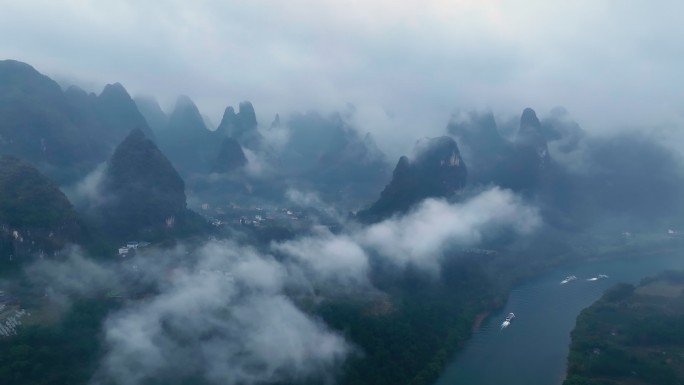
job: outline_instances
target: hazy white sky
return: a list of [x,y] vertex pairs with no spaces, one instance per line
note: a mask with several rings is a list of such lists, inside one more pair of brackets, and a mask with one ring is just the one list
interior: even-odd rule
[[72,79],[97,91],[106,83],[121,82],[133,95],[142,93],[156,96],[167,108],[178,94],[188,94],[215,123],[225,107],[246,99],[254,102],[261,125],[269,123],[276,112],[343,109],[348,102],[356,105],[361,128],[377,133],[379,144],[403,145],[418,137],[442,132],[453,109],[490,108],[498,113],[517,114],[529,105],[542,115],[556,105],[564,105],[584,127],[596,128],[625,124],[647,125],[681,118],[684,83],[684,29],[680,19],[684,12],[684,2],[671,0],[653,2],[622,0],[589,1],[507,0],[430,0],[412,1],[368,0],[312,0],[186,1],[126,0],[110,1],[66,0],[0,0],[0,57],[25,61],[54,78]]

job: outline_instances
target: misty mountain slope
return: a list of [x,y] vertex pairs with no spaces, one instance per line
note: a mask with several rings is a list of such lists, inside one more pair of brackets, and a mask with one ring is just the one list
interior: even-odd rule
[[471,185],[497,183],[507,178],[505,166],[511,151],[509,143],[499,134],[493,113],[483,113],[471,112],[467,114],[453,115],[447,127],[447,132],[455,137],[461,145],[462,156],[468,164],[469,172],[469,180]]
[[104,149],[104,145],[88,132],[88,128],[72,118],[72,109],[58,84],[49,78],[43,75],[27,64],[11,60],[0,61],[0,152],[21,157],[37,165],[52,165],[56,167],[75,167],[82,163],[99,159]]
[[126,90],[119,82],[112,84],[107,84],[99,95],[89,94],[74,85],[63,91],[71,108],[71,118],[80,126],[88,128],[83,133],[88,135],[89,140],[102,144],[106,149],[103,155],[109,154],[115,146],[123,140],[133,128],[138,128],[151,138],[155,137],[147,122]]
[[30,162],[54,179],[63,182],[71,182],[84,175],[106,159],[131,129],[138,127],[151,137],[153,133],[123,86],[118,83],[107,85],[99,95],[89,94],[77,87],[69,87],[65,92],[52,80],[27,64],[11,60],[0,61],[0,153],[17,156]]
[[536,156],[538,167],[543,167],[550,157],[548,149],[547,140],[542,129],[541,123],[534,110],[530,108],[527,108],[523,110],[520,120],[520,127],[516,139],[516,144],[522,147],[525,147],[530,150],[534,150]]
[[591,166],[583,179],[582,184],[595,200],[595,206],[617,215],[622,214],[649,220],[681,215],[683,208],[682,197],[684,193],[684,174],[682,170],[682,159],[670,150],[653,140],[641,135],[623,134],[608,138],[598,138],[587,142],[585,162]]
[[94,108],[104,129],[104,133],[109,143],[118,144],[125,138],[132,129],[137,128],[141,130],[147,137],[154,139],[154,135],[147,122],[126,90],[119,82],[112,84],[107,84],[97,98],[94,104]]
[[684,159],[652,137],[630,130],[599,136],[586,134],[576,122],[572,121],[565,110],[555,108],[547,119],[542,120],[542,128],[549,139],[549,151],[553,159],[545,164],[536,191],[542,209],[546,211],[548,219],[567,223],[571,221],[576,226],[591,226],[601,223],[610,223],[630,229],[647,229],[656,226],[679,226],[683,224],[684,205],[680,197],[684,195]]
[[161,108],[157,100],[153,97],[141,96],[137,96],[133,99],[138,109],[145,119],[152,130],[157,135],[165,128],[168,123],[168,116]]
[[206,174],[210,172],[218,150],[219,143],[213,137],[212,133],[206,127],[203,119],[195,103],[188,96],[181,96],[177,99],[174,109],[168,119],[168,124],[157,136],[160,147],[179,171],[187,177],[195,173]]
[[268,147],[263,136],[259,131],[255,111],[251,102],[247,101],[243,101],[239,105],[237,114],[233,107],[229,106],[224,110],[224,114],[220,123],[215,132],[218,135],[223,138],[234,138],[244,147],[255,152],[268,152],[272,151]]
[[552,160],[549,154],[548,147],[540,122],[533,109],[526,108],[521,115],[516,132],[511,141],[499,134],[497,124],[492,113],[479,113],[475,112],[453,116],[447,127],[448,133],[456,137],[462,145],[464,156],[469,165],[471,185],[487,185],[491,184],[521,192],[532,193],[536,190],[540,179],[545,172]]
[[375,222],[393,215],[405,212],[425,198],[434,197],[450,197],[465,187],[468,172],[465,163],[461,157],[457,144],[451,137],[445,136],[417,142],[412,160],[405,156],[401,157],[395,168],[390,182],[381,193],[380,198],[369,208],[358,213],[356,217],[363,222]]
[[301,186],[318,192],[331,201],[343,202],[356,207],[367,200],[378,190],[389,175],[389,165],[384,154],[378,147],[370,134],[363,135],[339,114],[324,116],[314,112],[303,114],[295,114],[281,122],[275,122],[282,129],[286,129],[289,135],[288,140],[279,153],[279,161],[283,172],[294,187]]
[[249,102],[240,103],[240,112],[236,114],[232,107],[228,107],[218,128],[213,131],[208,130],[205,121],[197,107],[187,96],[180,96],[166,126],[158,134],[160,147],[168,157],[187,183],[188,190],[192,192],[192,200],[220,206],[232,201],[245,202],[281,200],[284,192],[283,182],[278,173],[278,165],[275,161],[275,155],[259,132],[253,107]]
[[514,155],[509,161],[509,165],[513,168],[509,171],[514,174],[514,181],[511,188],[528,192],[537,188],[540,178],[542,178],[552,160],[549,153],[546,139],[543,134],[540,121],[536,115],[535,111],[530,108],[523,109],[520,119],[520,127],[514,140]]
[[70,108],[69,113],[72,120],[80,127],[88,127],[89,129],[83,133],[87,134],[89,139],[96,143],[103,139],[100,135],[104,134],[104,129],[102,126],[95,108],[98,97],[95,93],[88,93],[84,90],[76,86],[71,86],[64,90],[64,95]]
[[585,137],[586,133],[577,122],[573,121],[566,109],[562,107],[556,107],[550,111],[549,116],[543,118],[541,122],[541,129],[551,151],[557,154],[565,154],[577,150],[580,144]]
[[[339,115],[325,116],[312,112],[305,114],[296,114],[292,116],[283,123],[289,130],[290,135],[288,141],[281,151],[281,158],[288,174],[294,175],[315,172],[334,160],[335,155],[344,155],[343,151],[348,142],[355,139],[353,135],[355,134]],[[325,161],[321,164],[321,160]]]
[[194,231],[196,226],[201,226],[201,218],[186,208],[185,183],[173,166],[150,139],[146,137],[141,130],[135,128],[117,148],[109,161],[100,189],[105,199],[97,209],[95,220],[112,236],[123,240],[130,239],[157,240]]
[[684,176],[682,172],[682,159],[654,139],[631,131],[601,136],[587,135],[563,108],[557,108],[540,121],[532,109],[526,109],[521,115],[517,131],[508,140],[499,134],[493,115],[473,112],[453,116],[447,128],[448,132],[456,137],[462,145],[463,155],[468,163],[469,183],[471,187],[494,185],[518,191],[539,205],[548,223],[574,232],[603,223],[620,223],[629,228],[646,228],[655,224],[672,226],[683,222],[679,218],[684,211],[680,197],[684,192]]
[[221,173],[229,173],[238,170],[246,165],[248,161],[241,146],[235,138],[225,138],[222,142],[212,169],[216,172]]
[[85,233],[80,219],[69,201],[56,185],[32,166],[13,157],[3,156],[0,160],[0,246],[2,264],[7,263],[9,259],[41,255],[49,256],[61,249],[69,243],[76,243],[83,240]]
[[212,170],[216,174],[186,179],[191,187],[194,194],[205,201],[235,200],[246,202],[264,201],[277,202],[287,199],[286,193],[293,190],[314,193],[324,201],[337,204],[345,210],[355,210],[378,191],[389,174],[389,168],[385,158],[370,134],[362,135],[338,114],[323,116],[317,113],[295,114],[281,121],[278,115],[272,125],[262,133],[259,131],[251,103],[243,102],[237,115],[231,107],[226,108],[221,124],[212,134],[214,141],[223,147],[218,149]]

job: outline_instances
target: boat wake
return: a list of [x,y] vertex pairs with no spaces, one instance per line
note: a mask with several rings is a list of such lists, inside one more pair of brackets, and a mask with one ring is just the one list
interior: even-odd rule
[[560,282],[560,284],[566,284],[577,279],[577,277],[573,275],[570,275]]
[[514,313],[509,313],[509,314],[506,318],[501,325],[501,329],[500,330],[507,328],[515,317]]
[[604,274],[600,274],[596,277],[593,277],[586,280],[589,281],[596,281],[601,279],[605,279],[609,277],[608,276]]

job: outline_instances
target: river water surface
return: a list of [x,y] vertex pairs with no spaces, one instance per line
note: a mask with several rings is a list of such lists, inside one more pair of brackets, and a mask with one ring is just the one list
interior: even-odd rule
[[[593,262],[588,262],[579,266],[554,270],[518,287],[512,291],[504,308],[491,314],[447,367],[436,385],[548,385],[561,384],[564,378],[571,331],[575,325],[576,318],[580,311],[598,299],[606,289],[619,282],[638,283],[642,278],[653,275],[667,269],[684,269],[684,252],[674,252],[667,254]],[[509,312],[514,312],[516,317],[508,328],[501,330],[501,323]],[[577,276],[577,280],[561,285],[560,281],[571,274]],[[609,278],[591,282],[586,280],[599,274],[607,274]]]

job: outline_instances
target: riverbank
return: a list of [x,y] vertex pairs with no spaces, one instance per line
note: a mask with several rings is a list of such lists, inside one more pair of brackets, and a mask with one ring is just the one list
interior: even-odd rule
[[488,309],[488,311],[481,312],[477,314],[473,322],[472,327],[472,331],[473,333],[478,331],[479,330],[481,326],[483,321],[490,315],[492,311]]
[[654,278],[645,279],[639,287],[627,284],[618,284],[610,289],[597,301],[582,311],[577,318],[577,324],[572,333],[572,340],[568,362],[568,377],[564,384],[587,384],[601,381],[615,383],[626,383],[679,384],[684,376],[684,321],[681,317],[684,313],[684,297],[681,292],[684,287],[684,273],[678,272],[661,273]]
[[[512,385],[537,385],[560,384],[565,379],[566,363],[570,341],[570,331],[574,328],[577,315],[602,295],[604,290],[618,282],[637,282],[644,277],[668,268],[684,267],[684,249],[678,247],[666,249],[672,252],[667,254],[664,248],[654,248],[649,251],[623,253],[624,258],[584,259],[582,263],[563,264],[525,281],[509,290],[508,300],[501,308],[491,311],[484,317],[484,309],[472,317],[472,336],[455,355],[436,384],[441,385],[475,384],[484,385],[506,383]],[[518,321],[502,333],[499,326],[499,318],[510,312],[515,312]],[[578,276],[578,280],[565,285],[559,285],[560,279],[570,274]],[[585,280],[600,273],[609,274],[609,279],[594,281]]]

